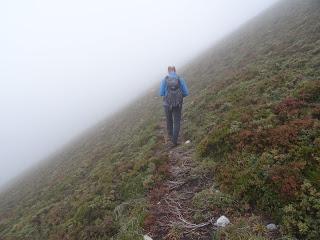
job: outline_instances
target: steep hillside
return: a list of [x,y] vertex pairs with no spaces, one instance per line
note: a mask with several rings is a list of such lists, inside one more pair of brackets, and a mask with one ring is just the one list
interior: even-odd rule
[[[233,224],[226,228],[210,232],[210,239],[273,239],[281,236],[294,236],[300,239],[320,239],[320,217],[320,14],[320,0],[284,0],[251,21],[178,71],[187,81],[191,94],[185,102],[182,131],[185,139],[191,139],[192,145],[180,147],[175,153],[186,151],[193,167],[192,175],[201,180],[203,175],[207,181],[199,184],[188,205],[192,210],[188,220],[196,224],[206,222],[217,213],[230,215]],[[62,151],[51,157],[38,168],[27,173],[0,195],[0,239],[141,239],[142,234],[148,232],[160,235],[153,235],[154,239],[161,239],[164,235],[169,239],[205,239],[200,236],[191,238],[181,226],[175,226],[160,233],[156,232],[159,221],[153,199],[161,198],[161,187],[169,178],[175,163],[163,144],[161,99],[157,95],[157,86],[153,90],[113,116],[88,131]],[[282,226],[276,235],[269,234],[263,225],[270,220]]]

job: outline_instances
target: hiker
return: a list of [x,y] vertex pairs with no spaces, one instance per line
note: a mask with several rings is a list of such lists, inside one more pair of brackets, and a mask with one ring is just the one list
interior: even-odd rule
[[167,127],[167,133],[168,139],[172,141],[173,146],[178,146],[178,139],[180,127],[181,114],[183,101],[183,98],[189,95],[189,91],[185,82],[183,78],[177,74],[174,66],[168,66],[168,75],[161,81],[160,88],[160,96],[163,96],[163,105],[166,117]]

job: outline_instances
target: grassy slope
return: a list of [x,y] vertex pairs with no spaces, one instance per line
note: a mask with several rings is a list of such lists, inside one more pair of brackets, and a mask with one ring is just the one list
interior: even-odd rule
[[[95,233],[102,236],[111,236],[118,232],[118,228],[125,225],[121,219],[115,219],[114,208],[127,200],[140,199],[143,206],[144,189],[142,183],[150,170],[145,169],[149,163],[156,147],[157,137],[153,134],[160,115],[160,109],[156,111],[158,102],[154,98],[154,92],[140,99],[123,111],[97,126],[82,139],[67,148],[57,156],[53,157],[55,161],[50,161],[39,170],[32,172],[18,183],[6,192],[2,193],[0,207],[0,236],[13,236],[12,239],[42,239],[46,238],[57,239],[72,237],[76,239],[83,238],[91,239],[91,234]],[[140,219],[130,219],[135,222]]]
[[[191,93],[184,107],[184,133],[197,144],[199,170],[212,171],[221,189],[234,197],[244,206],[267,213],[282,223],[286,232],[310,239],[318,237],[317,229],[319,222],[310,223],[310,218],[318,219],[320,204],[317,200],[320,186],[319,150],[320,80],[320,4],[318,0],[295,1],[284,2],[260,16],[184,67],[182,74],[187,80]],[[111,118],[101,123],[63,151],[50,159],[39,169],[24,176],[19,184],[15,184],[0,196],[0,239],[104,239],[138,239],[147,209],[146,194],[154,182],[162,179],[161,162],[165,161],[166,155],[153,154],[162,148],[157,131],[162,110],[159,98],[155,97],[157,92],[151,92]],[[311,212],[307,212],[306,208],[313,208]]]

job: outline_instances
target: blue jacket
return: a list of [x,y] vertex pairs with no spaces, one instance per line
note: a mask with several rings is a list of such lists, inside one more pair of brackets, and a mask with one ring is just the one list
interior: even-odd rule
[[[181,92],[182,90],[183,97],[185,97],[189,95],[189,91],[184,79],[176,74],[177,73],[171,73],[168,75],[175,77],[179,77]],[[167,94],[167,83],[164,78],[161,82],[160,87],[159,95],[162,96],[166,96]]]

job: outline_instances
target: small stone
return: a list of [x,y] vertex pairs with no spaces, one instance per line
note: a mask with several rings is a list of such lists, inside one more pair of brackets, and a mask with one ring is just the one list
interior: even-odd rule
[[191,142],[192,141],[188,140],[184,143],[186,144],[190,144]]
[[230,225],[230,220],[226,217],[224,215],[220,217],[219,217],[215,223],[214,224],[215,226],[220,227],[224,227],[228,225],[229,223]]
[[147,235],[144,235],[144,240],[154,240],[152,238]]
[[277,228],[277,226],[275,224],[271,223],[267,225],[266,228],[271,231],[278,229]]

